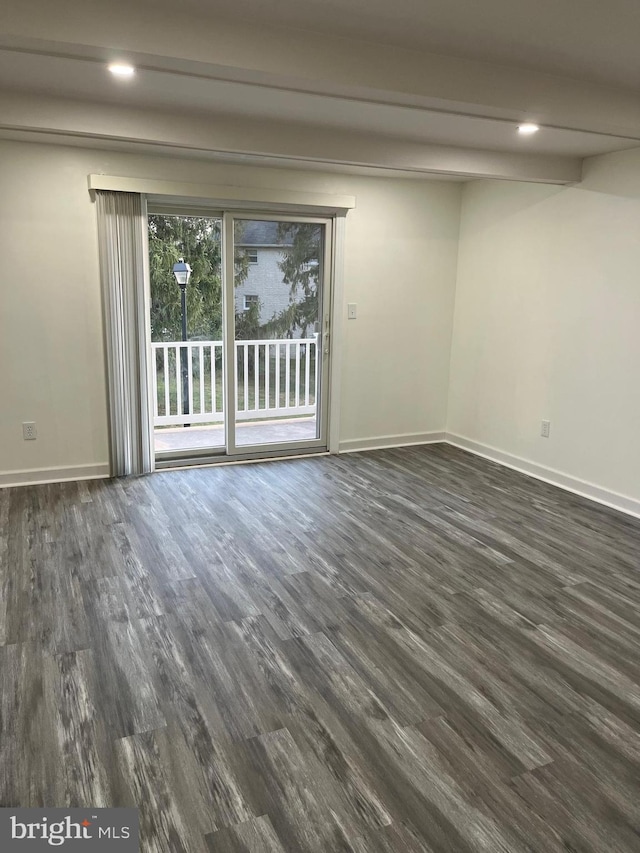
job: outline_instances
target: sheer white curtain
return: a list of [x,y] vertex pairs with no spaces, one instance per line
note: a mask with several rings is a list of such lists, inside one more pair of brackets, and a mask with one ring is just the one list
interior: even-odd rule
[[153,470],[154,460],[148,388],[148,350],[146,336],[145,264],[147,247],[146,236],[146,213],[142,197],[135,193],[96,191],[100,261],[105,321],[109,400],[111,476],[148,473]]

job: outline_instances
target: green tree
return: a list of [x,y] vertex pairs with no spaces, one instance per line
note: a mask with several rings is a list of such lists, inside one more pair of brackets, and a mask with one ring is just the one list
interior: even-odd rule
[[266,323],[264,329],[270,337],[292,337],[297,329],[304,338],[312,330],[319,319],[318,308],[318,288],[320,273],[321,241],[321,225],[310,223],[284,223],[280,224],[278,230],[279,240],[284,243],[282,260],[278,263],[283,275],[283,281],[290,287],[290,301],[287,307],[275,315]]
[[[187,312],[187,335],[190,340],[222,340],[221,220],[213,218],[150,214],[148,230],[151,302],[151,319],[152,341],[181,341],[181,306],[180,291],[173,274],[173,265],[182,257],[191,265],[192,273],[186,290]],[[236,336],[240,339],[250,339],[260,334],[259,306],[255,305],[250,310],[236,313]],[[249,260],[246,250],[235,249],[235,287],[247,278]],[[243,224],[239,221],[236,225],[236,240],[240,241]]]

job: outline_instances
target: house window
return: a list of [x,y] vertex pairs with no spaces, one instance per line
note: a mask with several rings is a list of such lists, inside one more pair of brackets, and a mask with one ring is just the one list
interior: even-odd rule
[[258,253],[257,249],[246,249],[246,253],[249,264],[258,264]]
[[245,311],[250,309],[252,305],[257,305],[259,301],[258,295],[252,294],[244,294],[244,309]]

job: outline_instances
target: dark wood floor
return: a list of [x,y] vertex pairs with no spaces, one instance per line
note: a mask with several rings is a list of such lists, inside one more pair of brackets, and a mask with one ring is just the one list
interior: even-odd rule
[[448,447],[435,446],[263,464],[161,473],[140,479],[33,487],[0,491],[0,801],[3,806],[139,805],[144,851],[249,853],[412,853],[640,851],[640,522]]

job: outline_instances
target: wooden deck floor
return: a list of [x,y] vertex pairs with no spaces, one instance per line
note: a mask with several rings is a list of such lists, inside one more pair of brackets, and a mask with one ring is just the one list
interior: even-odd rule
[[[267,421],[243,422],[236,423],[236,445],[240,446],[280,442],[307,441],[316,439],[316,417],[290,418]],[[210,426],[199,426],[156,429],[154,435],[155,451],[179,451],[187,449],[218,448],[225,446],[225,435],[224,424]]]
[[144,851],[238,853],[525,853],[631,853],[640,849],[640,522],[446,446],[432,446],[252,465],[167,472],[135,479],[0,490],[0,806],[139,806]]

